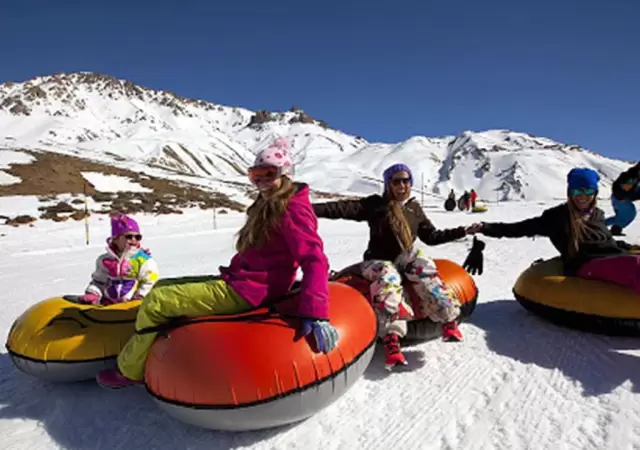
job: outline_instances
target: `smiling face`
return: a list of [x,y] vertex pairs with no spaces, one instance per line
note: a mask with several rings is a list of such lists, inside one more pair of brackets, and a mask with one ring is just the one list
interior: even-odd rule
[[133,248],[137,248],[140,246],[140,242],[142,238],[140,234],[132,232],[128,232],[117,236],[112,242],[119,254],[121,254],[127,250]]
[[582,211],[590,208],[593,203],[596,194],[596,190],[592,188],[580,188],[578,189],[571,189],[569,193],[571,200],[577,208]]
[[408,199],[411,193],[411,178],[409,174],[405,171],[400,171],[393,174],[389,182],[389,192],[391,196],[394,200],[401,201]]

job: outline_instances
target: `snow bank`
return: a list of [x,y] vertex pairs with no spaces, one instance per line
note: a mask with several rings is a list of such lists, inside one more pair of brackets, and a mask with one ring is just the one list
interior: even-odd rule
[[97,191],[114,193],[117,192],[152,192],[152,189],[141,186],[139,183],[133,182],[130,178],[117,175],[105,174],[97,172],[81,172],[82,175]]

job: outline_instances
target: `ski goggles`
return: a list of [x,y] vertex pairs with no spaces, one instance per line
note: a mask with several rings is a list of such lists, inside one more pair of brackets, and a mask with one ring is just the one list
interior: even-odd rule
[[274,180],[281,175],[281,168],[273,166],[261,166],[257,167],[250,167],[248,170],[248,176],[250,180],[253,184],[260,182],[269,182]]
[[592,188],[574,188],[569,190],[569,192],[570,196],[575,197],[581,195],[591,196],[595,194],[596,193],[596,189]]

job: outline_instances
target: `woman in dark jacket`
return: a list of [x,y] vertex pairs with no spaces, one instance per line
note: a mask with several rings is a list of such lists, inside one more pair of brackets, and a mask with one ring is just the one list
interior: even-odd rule
[[402,275],[414,284],[416,293],[422,301],[420,306],[423,313],[435,321],[443,323],[443,340],[462,340],[456,320],[460,312],[459,301],[438,275],[434,261],[413,245],[417,237],[428,245],[437,245],[453,241],[477,232],[480,225],[441,230],[437,230],[425,215],[419,203],[410,197],[413,178],[410,170],[405,164],[395,164],[384,171],[385,190],[382,196],[375,194],[361,199],[337,201],[312,205],[318,218],[341,219],[367,222],[369,226],[369,242],[360,268],[363,276],[371,282],[371,298],[380,323],[380,333],[384,338],[386,358],[386,366],[389,370],[397,364],[408,364],[397,341],[407,333],[406,320],[415,314],[403,298]]
[[487,236],[498,238],[532,237],[537,235],[548,237],[560,254],[563,261],[566,275],[612,282],[635,290],[640,296],[640,255],[630,254],[631,245],[614,239],[611,232],[605,224],[603,211],[596,207],[599,176],[594,170],[583,168],[574,168],[568,174],[568,201],[543,212],[540,216],[513,223],[483,223],[480,232]]

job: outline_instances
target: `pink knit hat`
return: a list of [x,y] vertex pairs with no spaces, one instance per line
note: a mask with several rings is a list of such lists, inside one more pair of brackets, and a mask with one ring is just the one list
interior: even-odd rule
[[293,163],[290,151],[290,146],[287,140],[283,138],[278,138],[266,148],[259,152],[254,163],[254,167],[269,166],[273,166],[279,168],[280,175],[293,175]]
[[111,217],[111,237],[115,238],[122,234],[129,232],[132,232],[140,234],[139,224],[132,218],[123,214],[119,214]]

